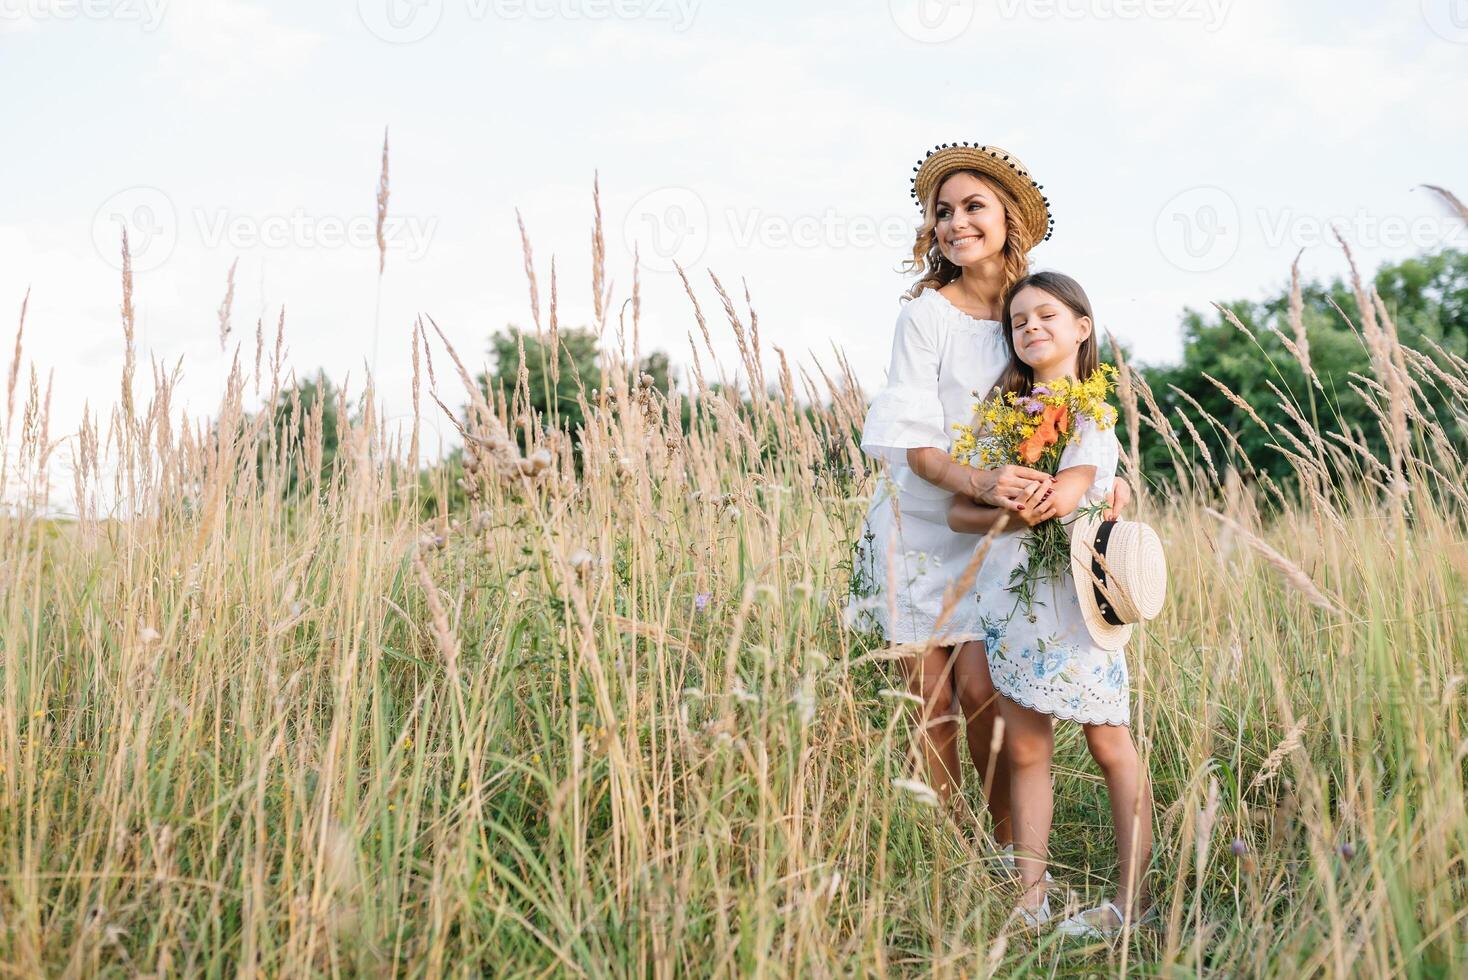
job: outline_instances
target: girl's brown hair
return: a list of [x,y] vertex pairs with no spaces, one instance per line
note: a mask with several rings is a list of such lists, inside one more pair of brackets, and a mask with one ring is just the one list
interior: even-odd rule
[[1001,294],[1006,294],[1011,284],[1025,276],[1029,268],[1028,253],[1035,244],[1023,222],[1013,219],[1019,212],[1017,200],[1007,189],[978,170],[964,168],[952,171],[935,184],[924,205],[924,220],[917,233],[911,258],[904,265],[901,271],[918,274],[918,278],[906,295],[910,299],[915,298],[926,289],[943,286],[958,278],[962,270],[942,255],[935,230],[937,198],[944,183],[955,174],[964,173],[981,180],[1006,211],[1006,236],[1002,251],[1004,272]]
[[1001,398],[1004,393],[1028,394],[1034,384],[1033,369],[1019,358],[1014,344],[1011,305],[1014,298],[1023,288],[1032,287],[1049,295],[1069,309],[1077,317],[1088,317],[1091,322],[1091,332],[1081,344],[1077,354],[1077,377],[1083,381],[1099,368],[1099,354],[1094,317],[1089,299],[1080,284],[1073,278],[1058,272],[1042,271],[1025,276],[1014,282],[1005,294],[1001,315],[1002,331],[1009,354],[1009,362],[1001,374],[995,389]]

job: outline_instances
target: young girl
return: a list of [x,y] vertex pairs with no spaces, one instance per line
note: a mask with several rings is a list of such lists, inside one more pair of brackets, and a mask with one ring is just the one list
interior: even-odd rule
[[[1104,501],[1115,476],[1120,447],[1112,428],[1100,429],[1090,417],[1080,415],[1062,453],[1054,482],[1026,498],[994,540],[979,572],[969,613],[987,638],[983,644],[1004,725],[1003,743],[1010,767],[1010,801],[1017,865],[1023,890],[1017,912],[1032,927],[1051,918],[1044,880],[1053,807],[1051,772],[1054,716],[1082,724],[1090,753],[1106,776],[1117,843],[1120,883],[1114,899],[1064,920],[1058,928],[1066,934],[1096,937],[1119,933],[1125,917],[1135,922],[1150,911],[1143,875],[1151,853],[1151,794],[1129,732],[1128,673],[1123,650],[1107,650],[1095,644],[1086,626],[1070,571],[1038,581],[1028,604],[1010,588],[1013,572],[1025,564],[1028,529],[1048,520],[1066,520],[1078,507]],[[1011,360],[995,390],[1028,395],[1035,384],[1062,378],[1088,378],[1099,367],[1090,302],[1075,279],[1044,271],[1018,280],[1008,293],[1000,315]],[[952,530],[968,534],[986,533],[1002,512],[960,494],[951,503],[947,519]]]

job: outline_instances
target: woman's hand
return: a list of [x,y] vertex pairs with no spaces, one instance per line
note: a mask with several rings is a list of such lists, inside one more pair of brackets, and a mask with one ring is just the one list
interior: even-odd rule
[[1114,479],[1105,501],[1107,508],[1101,516],[1106,520],[1114,520],[1130,501],[1132,495],[1130,487],[1122,477],[1118,476]]
[[1041,495],[1053,486],[1053,477],[1045,472],[1018,465],[1006,465],[990,470],[971,470],[970,483],[967,493],[979,503],[988,506],[995,506],[1018,513],[1022,505],[1028,507],[1038,503]]

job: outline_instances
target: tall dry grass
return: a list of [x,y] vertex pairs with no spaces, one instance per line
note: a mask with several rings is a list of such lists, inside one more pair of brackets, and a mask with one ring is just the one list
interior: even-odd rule
[[[293,453],[264,421],[287,398],[281,336],[262,378],[263,324],[251,378],[236,358],[211,427],[173,418],[171,376],[155,368],[152,392],[136,394],[131,272],[122,283],[124,375],[118,404],[58,445],[34,368],[7,440],[29,503],[0,528],[0,973],[19,975],[987,975],[1023,970],[1258,975],[1451,975],[1464,970],[1468,628],[1461,459],[1445,449],[1434,419],[1464,412],[1468,364],[1400,346],[1385,310],[1357,278],[1358,319],[1376,371],[1356,384],[1377,409],[1392,452],[1376,460],[1353,432],[1316,431],[1297,405],[1293,430],[1274,433],[1299,474],[1298,491],[1257,479],[1239,455],[1204,459],[1187,448],[1207,419],[1164,415],[1136,373],[1120,399],[1132,456],[1143,424],[1172,445],[1177,490],[1145,493],[1135,512],[1162,532],[1171,568],[1171,603],[1131,646],[1139,741],[1157,790],[1155,885],[1164,925],[1111,948],[1005,931],[1012,891],[996,869],[982,825],[948,820],[914,766],[909,703],[890,653],[843,626],[838,607],[872,476],[854,443],[866,403],[846,364],[796,377],[782,351],[769,397],[756,311],[717,280],[686,280],[707,362],[696,346],[692,431],[679,429],[680,393],[666,398],[621,362],[629,316],[635,351],[641,301],[616,307],[603,272],[599,215],[593,234],[599,327],[618,315],[608,370],[580,382],[588,420],[582,466],[522,412],[526,390],[486,399],[430,319],[413,330],[414,383],[462,424],[469,511],[418,521],[418,481],[367,389],[360,419],[341,411],[340,469],[322,484],[320,402]],[[1112,852],[1103,788],[1072,725],[1059,729],[1055,869],[1076,904],[1106,892]],[[752,403],[705,383],[715,359],[705,307],[717,309],[738,342]],[[42,474],[57,450],[75,455],[76,521],[45,519]],[[539,328],[539,290],[527,236],[524,260]],[[268,390],[263,413],[247,412],[245,389]],[[557,337],[556,283],[551,279],[549,337]],[[293,469],[304,492],[281,502]]]

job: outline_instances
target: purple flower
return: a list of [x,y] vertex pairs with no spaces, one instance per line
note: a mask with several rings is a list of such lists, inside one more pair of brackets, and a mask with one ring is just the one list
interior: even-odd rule
[[1247,844],[1241,838],[1235,838],[1231,845],[1232,853],[1237,856],[1242,856],[1248,851]]
[[699,592],[694,597],[694,602],[696,610],[701,612],[705,610],[711,600],[711,592]]
[[1339,847],[1339,852],[1344,859],[1348,861],[1354,857],[1355,853],[1355,849],[1352,843],[1348,841],[1342,843]]
[[1018,404],[1028,413],[1032,415],[1040,414],[1043,410],[1043,403],[1032,397],[1025,397],[1020,399]]
[[1034,385],[1031,392],[1035,395],[1043,395],[1048,396],[1053,395],[1053,391],[1044,383]]

